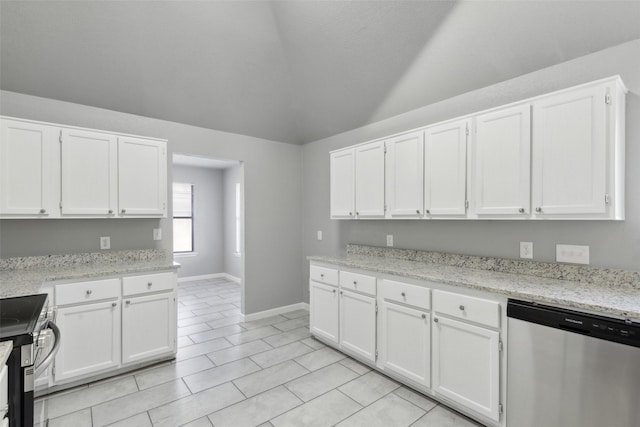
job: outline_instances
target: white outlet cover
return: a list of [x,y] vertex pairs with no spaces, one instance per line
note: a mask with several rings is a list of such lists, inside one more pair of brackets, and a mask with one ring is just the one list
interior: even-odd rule
[[386,245],[389,247],[393,247],[394,243],[393,242],[393,235],[387,235],[386,238]]
[[556,261],[559,262],[581,264],[589,264],[590,261],[589,256],[589,246],[559,244],[556,245]]
[[162,238],[162,229],[160,228],[154,228],[153,231],[153,240],[161,240]]
[[531,242],[520,242],[520,258],[525,259],[532,259],[533,257],[533,243]]
[[100,237],[100,249],[103,250],[110,249],[110,237],[108,236],[102,236],[104,237]]
[[321,230],[318,230],[317,233],[317,240],[320,241],[323,239],[323,235]]

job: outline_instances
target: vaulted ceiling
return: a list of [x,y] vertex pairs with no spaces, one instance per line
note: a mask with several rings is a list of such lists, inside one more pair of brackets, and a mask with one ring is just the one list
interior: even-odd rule
[[1,1],[0,6],[0,89],[13,91],[295,144],[313,141],[621,43],[640,38],[640,1],[315,1]]

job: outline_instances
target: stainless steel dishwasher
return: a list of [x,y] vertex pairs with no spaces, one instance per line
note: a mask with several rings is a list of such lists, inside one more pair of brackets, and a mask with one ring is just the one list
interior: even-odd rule
[[640,427],[640,323],[514,300],[509,300],[507,307],[508,324],[507,407],[507,427]]

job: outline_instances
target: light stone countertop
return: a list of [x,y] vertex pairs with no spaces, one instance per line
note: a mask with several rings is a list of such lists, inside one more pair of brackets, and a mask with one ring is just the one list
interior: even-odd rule
[[5,364],[8,359],[13,348],[13,341],[9,340],[10,341],[6,341],[0,342],[0,370]]
[[590,310],[605,314],[629,318],[640,321],[640,288],[627,284],[623,284],[612,281],[602,281],[593,283],[542,277],[532,275],[491,271],[487,270],[379,256],[352,254],[332,256],[307,256],[309,261],[388,274],[490,292],[521,300],[555,304],[572,308]]
[[32,268],[21,268],[0,270],[0,298],[5,298],[38,293],[45,282],[61,280],[70,280],[93,279],[105,276],[132,274],[168,270],[176,270],[180,266],[172,260],[163,257],[154,259],[132,260],[117,262],[102,262],[98,260],[89,263],[69,264],[56,265],[55,267],[49,267],[42,265]]

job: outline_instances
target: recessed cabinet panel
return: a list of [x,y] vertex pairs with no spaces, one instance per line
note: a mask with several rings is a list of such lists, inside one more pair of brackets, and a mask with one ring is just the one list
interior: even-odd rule
[[104,133],[72,129],[63,129],[61,139],[61,169],[62,185],[61,189],[62,205],[62,215],[97,215],[107,217],[115,214],[117,207],[117,173],[118,169],[117,160],[117,139],[115,135]]
[[165,141],[159,141],[128,137],[118,137],[118,148],[119,212],[120,216],[166,216],[166,145]]
[[387,151],[385,168],[386,182],[387,216],[391,218],[417,218],[423,216],[424,178],[423,180],[424,166],[424,131],[419,131],[390,139],[386,141]]
[[375,362],[376,340],[376,302],[375,298],[362,295],[353,292],[340,290],[340,347],[346,351],[363,358],[371,362]]
[[475,212],[479,215],[503,215],[507,214],[524,216],[530,213],[530,152],[531,142],[530,119],[530,105],[527,104],[477,116],[475,120],[475,139],[472,145],[473,159],[473,170],[472,178],[474,185]]
[[500,377],[499,344],[499,332],[438,316],[434,316],[433,327],[432,355],[433,359],[433,391],[444,396],[494,421],[499,421],[499,381]]
[[330,157],[330,166],[331,218],[352,218],[355,213],[355,155],[353,149],[332,153]]
[[310,332],[332,343],[337,346],[339,343],[339,291],[337,287],[329,286],[311,280],[310,285]]
[[541,216],[557,214],[601,214],[606,212],[605,200],[607,177],[606,95],[607,91],[605,86],[599,85],[583,89],[565,92],[536,101],[533,105],[533,197],[535,214]]
[[448,216],[453,215],[462,216],[466,214],[466,148],[468,121],[464,120],[439,126],[430,127],[425,130],[425,155],[424,188],[425,212],[428,216]]
[[385,371],[389,370],[423,386],[430,387],[430,372],[431,368],[430,357],[430,313],[406,307],[392,303],[384,302],[381,307],[381,340],[380,345],[381,349],[382,365]]
[[355,148],[355,200],[356,214],[358,218],[380,218],[384,217],[384,205],[385,201],[384,186],[384,142],[380,141],[359,146]]
[[57,200],[58,182],[56,174],[57,170],[56,166],[58,153],[57,134],[54,127],[28,122],[1,118],[0,122],[1,126],[0,149],[0,215],[21,217],[46,217],[57,216]]

